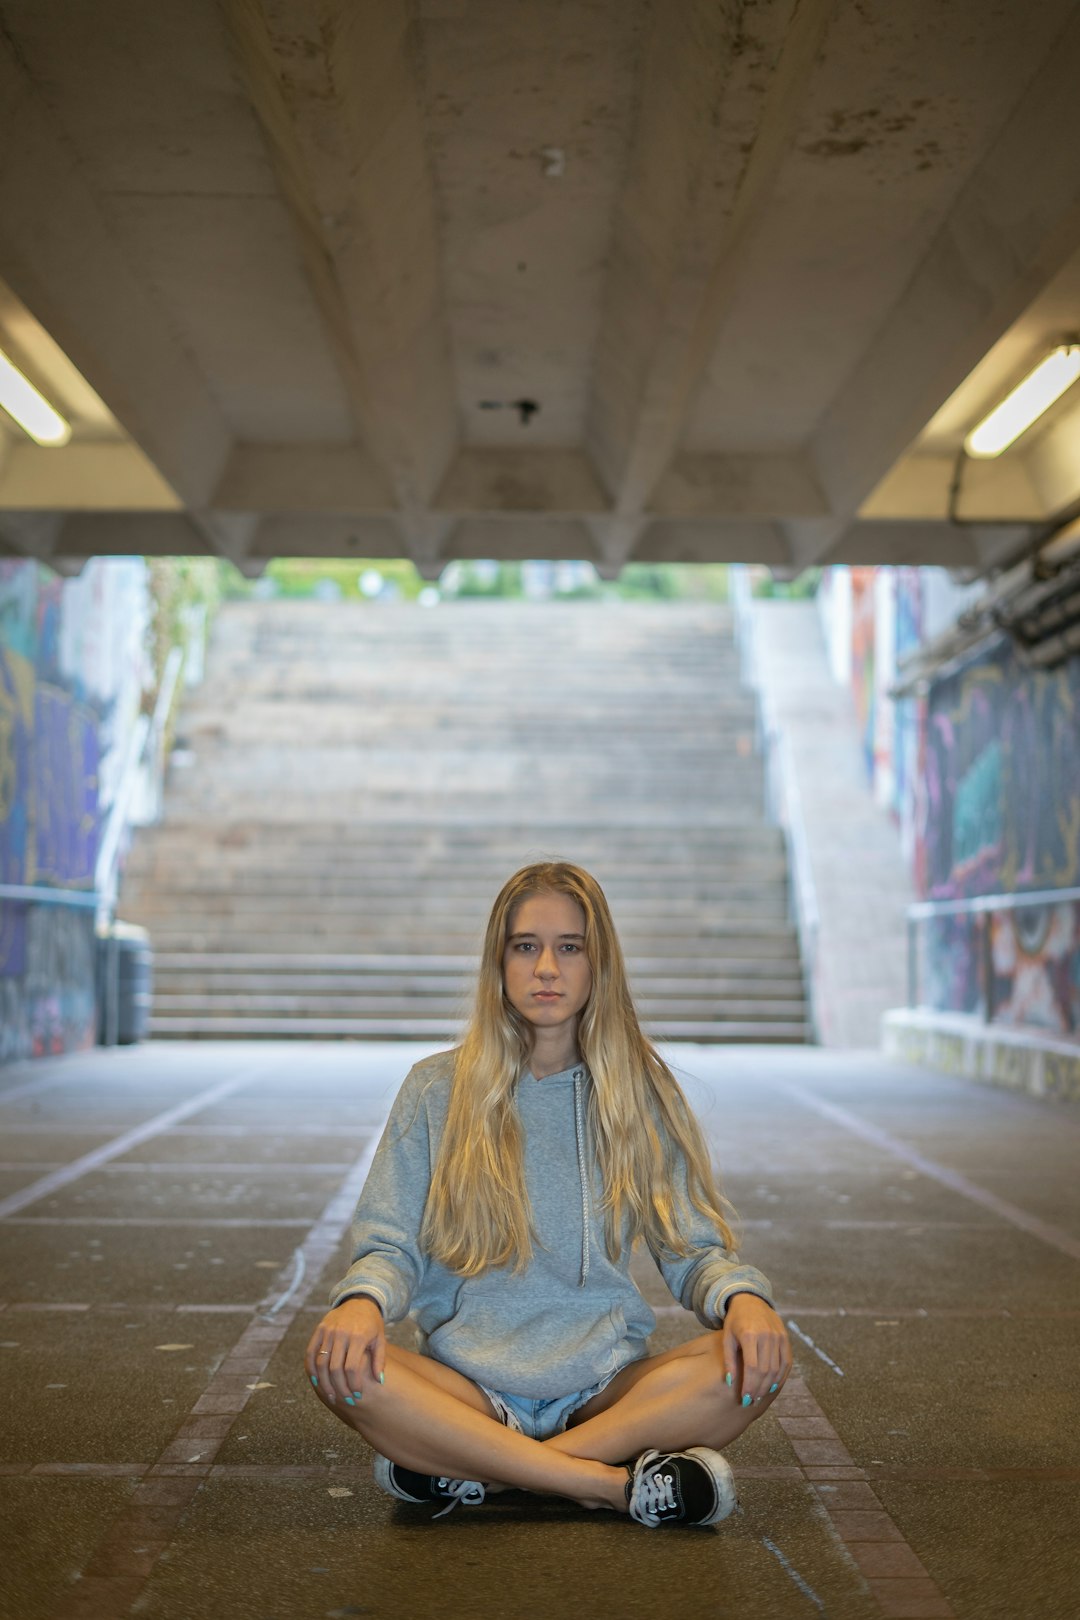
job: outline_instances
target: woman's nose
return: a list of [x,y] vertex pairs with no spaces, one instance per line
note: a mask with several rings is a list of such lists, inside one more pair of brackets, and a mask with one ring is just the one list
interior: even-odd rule
[[558,963],[553,951],[548,949],[541,952],[537,962],[536,971],[540,977],[553,977],[558,975]]

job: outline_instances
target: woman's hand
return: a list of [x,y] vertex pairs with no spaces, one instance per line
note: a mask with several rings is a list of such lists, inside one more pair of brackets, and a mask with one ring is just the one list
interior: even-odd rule
[[759,1296],[738,1293],[729,1303],[723,1323],[723,1353],[726,1371],[740,1405],[755,1402],[782,1386],[791,1370],[792,1358],[788,1335],[778,1314]]
[[305,1364],[312,1382],[330,1402],[340,1399],[353,1406],[362,1395],[362,1380],[365,1375],[382,1382],[386,1359],[385,1330],[381,1310],[374,1300],[366,1296],[354,1296],[328,1312],[315,1329],[306,1351]]

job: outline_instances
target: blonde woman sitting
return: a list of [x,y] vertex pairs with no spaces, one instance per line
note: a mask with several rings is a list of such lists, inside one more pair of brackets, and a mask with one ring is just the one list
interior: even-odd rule
[[[352,1263],[307,1348],[307,1371],[320,1398],[374,1448],[376,1483],[402,1501],[477,1504],[489,1491],[517,1487],[627,1514],[645,1526],[716,1523],[736,1505],[731,1470],[720,1452],[770,1405],[791,1369],[790,1347],[762,1273],[737,1261],[700,1129],[672,1073],[640,1030],[606,898],[590,874],[566,863],[542,863],[516,873],[497,896],[486,932],[474,1015],[459,1047],[416,1064],[401,1087],[356,1210]],[[709,1331],[662,1354],[646,1354],[655,1319],[629,1274],[631,1252],[643,1238],[673,1294]],[[386,1343],[385,1327],[411,1315],[419,1329],[423,1354]]]

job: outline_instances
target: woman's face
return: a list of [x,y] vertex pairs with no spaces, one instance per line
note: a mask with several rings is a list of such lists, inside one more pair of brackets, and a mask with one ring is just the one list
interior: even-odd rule
[[581,906],[567,895],[549,893],[530,897],[519,903],[511,914],[503,961],[503,982],[507,997],[516,1011],[539,1030],[553,1030],[573,1021],[575,1025],[592,989],[592,976],[584,941],[585,916]]

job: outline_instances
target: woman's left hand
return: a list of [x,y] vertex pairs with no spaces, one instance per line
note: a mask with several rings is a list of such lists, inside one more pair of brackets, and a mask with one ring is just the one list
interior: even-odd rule
[[738,1293],[731,1301],[725,1314],[722,1333],[725,1368],[740,1404],[747,1395],[755,1402],[774,1392],[774,1386],[781,1387],[790,1373],[792,1362],[790,1343],[782,1321],[774,1310],[759,1296]]

